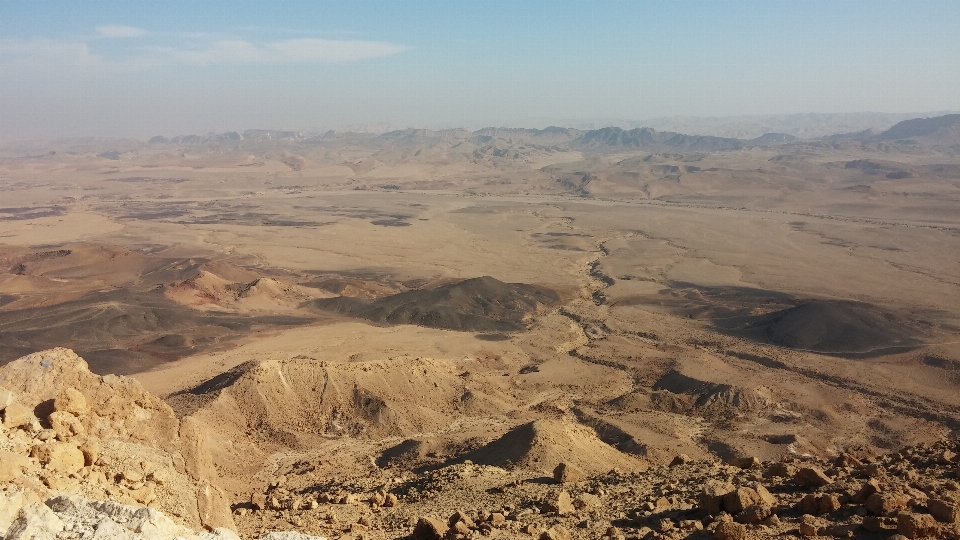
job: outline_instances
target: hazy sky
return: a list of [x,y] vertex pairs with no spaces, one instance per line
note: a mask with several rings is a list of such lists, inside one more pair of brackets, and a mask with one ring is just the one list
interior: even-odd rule
[[263,128],[305,130],[382,123],[399,126],[514,125],[529,121],[584,119],[641,119],[677,115],[715,116],[809,112],[904,112],[960,109],[960,3],[956,1],[663,1],[498,1],[184,2],[38,2],[0,0],[0,139],[96,135],[141,137]]

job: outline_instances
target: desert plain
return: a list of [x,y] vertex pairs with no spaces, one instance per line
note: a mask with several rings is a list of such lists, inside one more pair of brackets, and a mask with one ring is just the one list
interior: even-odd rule
[[[194,427],[209,455],[208,476],[230,508],[226,518],[244,538],[282,529],[326,536],[402,537],[410,534],[421,515],[500,512],[522,523],[523,489],[551,489],[554,468],[564,462],[591,478],[669,470],[670,463],[755,460],[771,463],[880,456],[909,445],[929,445],[956,434],[960,412],[960,115],[903,122],[887,130],[802,140],[774,134],[749,140],[612,128],[590,131],[567,129],[410,130],[380,134],[255,131],[139,141],[93,139],[7,149],[0,163],[0,365],[0,386],[13,384],[15,359],[55,347],[72,348],[96,375],[131,377],[178,421]],[[709,534],[701,528],[659,530],[635,510],[666,492],[653,484],[567,521],[568,534],[579,537]],[[536,537],[540,529],[486,527],[454,531],[449,534]],[[334,493],[380,494],[372,509]],[[91,485],[86,496],[124,500],[125,495]],[[395,506],[383,506],[387,493],[399,497]],[[665,503],[684,512],[679,498]]]

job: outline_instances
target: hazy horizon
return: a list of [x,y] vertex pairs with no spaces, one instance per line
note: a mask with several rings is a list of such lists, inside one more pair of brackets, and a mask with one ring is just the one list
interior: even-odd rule
[[893,114],[960,110],[960,6],[952,2],[897,2],[855,3],[750,1],[734,3],[699,2],[585,3],[284,3],[280,8],[258,4],[191,3],[137,4],[4,3],[0,9],[0,140],[47,139],[89,136],[148,138],[154,135],[202,134],[255,128],[318,131],[355,126],[421,127],[425,128],[501,126],[505,127],[642,122],[679,116],[704,118],[875,111]]

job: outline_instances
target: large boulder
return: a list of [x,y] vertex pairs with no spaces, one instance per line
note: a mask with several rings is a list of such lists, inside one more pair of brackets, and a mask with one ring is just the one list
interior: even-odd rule
[[553,474],[555,481],[559,483],[579,482],[585,479],[586,475],[580,468],[575,465],[562,462],[554,469]]
[[733,485],[729,483],[716,480],[710,480],[705,483],[703,490],[699,496],[699,506],[700,510],[709,515],[718,515],[723,509],[723,497],[735,489]]
[[832,483],[832,479],[825,475],[823,471],[818,467],[814,466],[802,467],[795,473],[793,479],[799,485],[805,487],[821,487]]
[[940,526],[931,514],[918,514],[906,512],[901,512],[897,518],[897,532],[911,539],[927,537],[936,537],[940,531]]

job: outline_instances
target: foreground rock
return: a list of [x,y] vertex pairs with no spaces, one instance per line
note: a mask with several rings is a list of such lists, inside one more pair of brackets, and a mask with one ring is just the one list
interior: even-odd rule
[[[642,472],[613,471],[558,484],[565,467],[556,467],[558,475],[547,479],[541,472],[469,463],[457,464],[418,474],[406,471],[401,478],[385,479],[370,475],[323,488],[336,491],[316,493],[323,478],[310,479],[308,474],[285,474],[283,485],[271,488],[263,499],[266,506],[237,518],[243,535],[254,539],[266,527],[280,528],[297,522],[305,533],[337,538],[401,538],[466,540],[480,538],[595,538],[603,540],[709,539],[844,538],[960,538],[960,462],[957,458],[960,442],[946,439],[932,445],[911,447],[886,455],[844,457],[838,467],[833,459],[795,458],[780,462],[761,462],[746,468],[712,459],[652,467]],[[397,499],[394,507],[379,504],[390,494]]]
[[[44,503],[31,503],[22,507],[4,535],[4,540],[59,539],[73,539],[94,538],[100,540],[239,540],[237,534],[227,528],[215,528],[210,531],[194,531],[175,522],[157,510],[148,507],[124,505],[113,502],[94,501],[75,495],[65,495],[52,498]],[[293,532],[274,532],[261,536],[261,540],[323,540]]]
[[166,403],[145,391],[135,379],[110,375],[102,377],[90,372],[85,361],[68,349],[59,348],[32,354],[0,367],[0,413],[4,423],[0,435],[0,492],[7,502],[0,514],[0,530],[5,530],[22,506],[65,494],[75,494],[98,500],[111,500],[121,504],[151,505],[192,529],[236,528],[227,497],[217,485],[217,476],[207,447],[203,428],[193,418],[178,419]]

